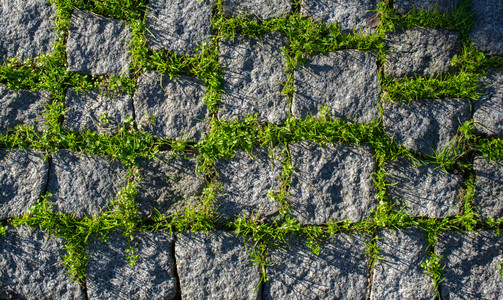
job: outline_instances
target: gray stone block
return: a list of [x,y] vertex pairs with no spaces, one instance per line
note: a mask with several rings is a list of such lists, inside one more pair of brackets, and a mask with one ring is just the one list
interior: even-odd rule
[[26,210],[35,204],[45,190],[48,178],[49,163],[43,160],[42,153],[28,149],[0,149],[0,219],[4,219],[22,215]]
[[175,262],[173,256],[173,240],[169,235],[159,231],[154,233],[147,232],[134,234],[134,241],[129,241],[135,249],[135,253],[138,257],[134,266],[129,264],[127,258],[128,241],[129,237],[125,237],[118,231],[110,233],[109,240],[103,242],[96,238],[88,245],[89,260],[87,268],[87,290],[89,299],[173,299],[176,294]]
[[441,265],[445,267],[442,273],[444,279],[440,285],[440,289],[441,299],[449,300],[452,299],[503,299],[503,276],[497,266],[503,262],[503,237],[497,236],[495,231],[460,232],[446,231],[438,237],[437,247],[435,251],[438,255],[442,255]]
[[215,163],[215,167],[217,174],[217,179],[221,184],[222,189],[221,193],[222,195],[216,203],[216,211],[219,218],[219,222],[225,222],[230,221],[239,216],[252,217],[256,217],[260,220],[265,220],[266,218],[275,214],[279,211],[280,207],[279,203],[267,196],[269,191],[279,191],[281,184],[281,162],[283,158],[280,154],[281,148],[273,149],[271,158],[266,147],[262,147],[255,149],[249,154],[242,150],[238,151],[233,158],[219,160]]
[[414,9],[421,10],[427,10],[434,11],[435,9],[439,12],[446,13],[452,12],[454,8],[459,5],[459,0],[394,0],[394,7],[399,13],[404,14],[408,13]]
[[209,127],[205,120],[209,115],[207,107],[203,102],[203,98],[205,93],[205,88],[202,81],[196,78],[185,76],[180,76],[175,79],[169,79],[168,75],[160,75],[152,71],[141,75],[138,81],[138,89],[133,97],[136,119],[141,130],[151,133],[155,137],[163,139],[176,139],[194,141],[198,141],[202,138]]
[[22,61],[26,59],[33,59],[40,55],[49,53],[52,49],[52,45],[57,40],[57,30],[55,29],[54,20],[56,9],[56,5],[51,5],[49,1],[45,0],[25,0],[21,1],[9,0],[0,2],[0,40],[0,64],[6,61],[7,59],[16,57],[18,61]]
[[367,34],[373,32],[378,25],[377,12],[377,0],[355,0],[351,1],[339,0],[304,0],[300,2],[301,10],[301,14],[308,17],[312,17],[314,20],[325,23],[337,23],[341,29],[343,33],[348,34],[355,32],[358,33],[362,32]]
[[503,56],[503,20],[501,17],[503,14],[503,1],[499,0],[472,0],[471,3],[472,4],[471,9],[474,16],[474,22],[470,36],[474,46],[480,50],[485,52],[490,55],[494,55]]
[[295,88],[292,104],[292,113],[295,118],[304,118],[309,115],[317,115],[322,107],[326,107],[333,117],[341,118],[345,120],[367,123],[377,120],[379,113],[378,105],[380,90],[380,85],[377,73],[376,57],[372,53],[355,50],[343,50],[322,55],[318,55],[313,58],[305,65],[300,67],[294,72]]
[[68,214],[73,214],[80,218],[100,213],[108,208],[111,199],[115,199],[117,194],[126,184],[127,169],[117,160],[113,160],[109,157],[99,156],[89,156],[85,154],[66,150],[61,150],[53,155],[49,174],[48,191],[53,195],[49,200],[53,205],[54,210]]
[[205,42],[209,42],[213,33],[211,23],[212,10],[214,2],[213,0],[149,0],[147,12],[145,19],[147,45],[154,50],[166,49],[175,52],[176,54],[191,55],[197,54],[196,48]]
[[241,18],[245,17],[251,19],[269,19],[277,17],[281,17],[287,15],[291,10],[291,5],[289,0],[262,0],[258,1],[242,0],[224,0],[223,5],[223,10],[227,17],[231,17],[233,16]]
[[269,279],[264,286],[264,299],[367,299],[369,287],[370,277],[368,266],[368,256],[364,254],[366,238],[359,234],[337,234],[323,244],[319,255],[312,254],[310,248],[307,247],[304,239],[291,239],[288,245],[284,245],[284,249],[272,248],[269,252],[269,261],[275,264],[266,268]]
[[460,46],[460,36],[458,32],[443,29],[425,28],[415,28],[410,30],[393,32],[386,35],[387,47],[386,60],[384,72],[386,76],[401,77],[407,76],[409,77],[435,75],[442,73],[446,73],[449,69],[451,59],[458,50]]
[[375,198],[376,192],[371,175],[375,170],[376,166],[369,148],[365,147],[351,147],[347,145],[334,145],[322,146],[309,142],[289,144],[292,164],[295,169],[292,178],[289,198],[291,213],[303,224],[320,224],[335,220],[340,221],[348,219],[352,222],[358,222],[364,217],[368,216],[376,204]]
[[442,218],[456,215],[461,213],[462,200],[460,195],[463,179],[461,176],[450,173],[446,174],[445,171],[438,166],[433,164],[415,167],[411,161],[405,158],[401,158],[386,165],[388,187],[387,191],[389,198],[399,209],[413,217],[421,217]]
[[503,137],[503,76],[499,70],[491,70],[488,75],[488,76],[482,79],[480,84],[484,87],[484,91],[480,98],[476,101],[474,101],[474,112],[473,117],[474,121],[474,128],[476,132],[496,136]]
[[384,114],[383,118],[384,128],[388,136],[411,151],[418,152],[427,155],[434,156],[436,151],[437,153],[454,144],[450,143],[456,135],[459,126],[470,118],[471,111],[469,101],[461,99],[444,99],[440,100],[428,99],[426,100],[415,100],[408,103],[401,102],[384,104]]
[[203,233],[188,233],[178,235],[175,245],[176,264],[180,281],[182,299],[259,299],[258,290],[254,288],[259,284],[261,276],[258,269],[250,259],[248,252],[252,247],[249,243],[245,249],[242,237],[237,237],[231,233],[218,231],[207,234]]
[[46,106],[50,101],[51,93],[44,91],[40,91],[34,92],[26,90],[13,91],[8,89],[5,85],[0,85],[0,133],[6,134],[9,129],[13,129],[19,125],[29,125],[34,127],[35,132],[42,133],[44,124],[45,123],[43,114]]
[[281,92],[286,79],[286,60],[280,48],[288,46],[287,38],[279,33],[270,33],[259,39],[242,36],[236,36],[234,41],[220,41],[220,62],[222,66],[224,83],[220,109],[217,117],[227,120],[242,119],[249,115],[257,114],[261,121],[278,124],[284,122],[288,114],[288,99]]
[[196,168],[197,160],[195,154],[176,154],[169,152],[159,152],[154,159],[140,161],[139,166],[139,174],[142,180],[137,185],[138,192],[137,196],[138,208],[143,217],[157,217],[157,211],[164,215],[175,214],[173,213],[183,214],[185,208],[188,206],[195,208],[201,203],[201,199],[202,193],[205,186],[205,181],[201,176],[196,174]]
[[77,92],[75,89],[69,89],[66,94],[65,104],[66,110],[63,125],[63,130],[74,131],[82,131],[86,130],[97,131],[101,133],[115,134],[123,123],[125,122],[127,117],[133,118],[132,98],[129,94],[124,95],[106,94],[108,92],[96,90],[86,90]]
[[485,220],[491,217],[497,219],[503,218],[503,161],[495,162],[491,161],[484,157],[475,157],[474,162],[474,167],[476,178],[476,193],[473,200],[475,207],[481,218]]
[[433,279],[425,273],[425,270],[421,267],[421,263],[429,258],[427,235],[423,230],[416,228],[398,230],[382,229],[379,233],[379,238],[376,245],[380,249],[379,256],[384,259],[378,260],[374,266],[370,300],[385,299],[435,299],[436,294]]
[[78,10],[75,10],[72,15],[68,32],[68,39],[66,47],[68,66],[68,71],[73,71],[86,74],[99,75],[106,74],[127,75],[131,60],[128,45],[131,41],[131,34],[128,26],[120,20],[116,20]]
[[8,229],[6,236],[0,236],[0,299],[86,299],[85,294],[80,285],[69,278],[63,265],[63,244],[61,239],[57,238],[48,238],[47,234],[22,226],[15,229]]

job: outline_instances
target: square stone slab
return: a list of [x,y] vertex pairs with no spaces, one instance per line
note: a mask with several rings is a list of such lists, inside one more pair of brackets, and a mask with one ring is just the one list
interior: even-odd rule
[[458,32],[443,29],[425,28],[415,28],[410,30],[393,32],[386,35],[387,47],[386,60],[384,72],[386,76],[399,77],[409,76],[409,77],[434,75],[447,72],[449,68],[451,59],[460,47],[460,36]]
[[153,71],[149,71],[141,75],[138,81],[138,88],[133,97],[136,119],[140,130],[151,133],[154,137],[162,139],[174,139],[194,141],[197,142],[202,138],[209,127],[205,120],[210,116],[206,105],[204,104],[203,99],[205,92],[205,88],[202,81],[196,78],[185,76],[179,76],[175,79],[170,79],[167,74],[161,75]]
[[379,23],[376,12],[377,8],[377,0],[354,0],[350,1],[342,0],[303,0],[300,2],[301,10],[301,14],[307,17],[310,17],[317,21],[325,23],[337,23],[341,29],[343,33],[348,34],[355,32],[358,33],[362,32],[367,34],[373,32]]
[[388,103],[383,105],[384,114],[383,117],[384,128],[388,136],[411,151],[417,152],[434,157],[435,152],[441,152],[445,147],[453,145],[449,143],[456,135],[459,126],[470,118],[471,111],[469,101],[461,99],[428,99],[424,100],[415,100],[408,103],[403,102],[393,103]]
[[497,266],[503,262],[503,237],[495,235],[496,231],[459,232],[451,231],[446,231],[438,237],[437,247],[435,251],[438,255],[442,255],[441,265],[446,267],[441,273],[444,279],[440,285],[440,289],[441,299],[449,300],[452,299],[503,299],[503,276]]
[[311,253],[311,249],[307,247],[305,239],[290,239],[284,249],[274,248],[269,250],[268,261],[275,263],[266,268],[269,279],[264,286],[264,299],[367,299],[369,287],[370,277],[368,266],[368,256],[364,254],[366,238],[357,233],[352,235],[344,234],[338,234],[326,241],[321,247],[321,253],[317,255]]
[[416,167],[411,161],[405,158],[401,158],[384,166],[387,173],[387,193],[389,198],[399,209],[413,217],[420,217],[443,218],[457,215],[461,213],[462,200],[460,196],[463,180],[461,176],[450,173],[446,174],[445,171],[438,166],[433,164]]
[[500,0],[471,0],[471,10],[474,16],[474,22],[470,36],[475,47],[489,55],[494,55],[503,56],[503,18],[501,17],[503,14],[503,2]]
[[101,133],[116,134],[121,126],[126,120],[127,117],[133,118],[132,96],[127,94],[119,95],[105,94],[105,91],[93,90],[85,90],[77,92],[75,89],[69,89],[66,94],[65,103],[65,115],[63,125],[63,129],[69,131],[82,131],[86,130],[97,131]]
[[494,136],[503,137],[503,76],[501,70],[491,70],[487,76],[481,80],[481,86],[484,87],[484,92],[478,100],[474,101],[474,112],[473,116],[474,122],[474,128],[476,132]]
[[67,150],[62,150],[53,154],[50,169],[49,181],[47,189],[53,196],[48,199],[53,205],[54,210],[68,214],[74,214],[79,218],[99,214],[108,208],[111,199],[115,199],[117,194],[126,184],[127,168],[121,164],[119,160],[114,160],[110,157],[100,156],[89,156],[83,153],[78,153]]
[[175,271],[175,263],[173,255],[173,239],[167,234],[159,231],[154,233],[147,232],[134,234],[134,240],[131,242],[138,256],[134,266],[128,264],[127,257],[128,241],[129,237],[124,237],[120,231],[110,233],[109,241],[103,242],[96,238],[88,245],[89,260],[87,268],[87,290],[89,299],[175,299],[177,286]]
[[0,236],[0,299],[86,299],[85,294],[80,285],[70,279],[63,264],[62,254],[64,254],[62,240],[58,238],[49,238],[46,233],[26,227],[22,226],[15,229],[10,227],[5,236]]
[[16,91],[10,90],[4,85],[0,84],[0,133],[6,134],[9,129],[13,129],[19,125],[28,125],[33,126],[36,133],[40,134],[42,133],[45,122],[43,114],[45,112],[45,108],[50,101],[51,93],[44,91],[40,91],[34,92],[26,90],[20,90]]
[[376,206],[376,192],[371,175],[375,171],[376,165],[371,152],[368,147],[351,147],[347,145],[329,145],[325,146],[317,145],[311,142],[289,144],[292,164],[295,169],[292,178],[289,198],[291,213],[303,224],[318,224],[326,223],[332,220],[339,221],[348,219],[352,222],[357,222],[368,215]]
[[188,233],[177,235],[175,247],[176,264],[180,281],[182,299],[259,299],[259,289],[255,289],[259,283],[261,276],[258,269],[250,259],[248,252],[252,249],[252,245],[248,243],[246,249],[242,237],[237,237],[232,233],[217,231],[206,234],[202,233]]
[[223,5],[223,10],[227,17],[231,17],[234,15],[235,17],[253,19],[269,19],[277,17],[282,17],[288,14],[291,10],[291,6],[290,1],[286,0],[261,0],[257,1],[245,0],[224,0]]
[[267,147],[261,147],[255,149],[249,154],[241,150],[237,152],[233,158],[227,159],[220,159],[215,163],[215,167],[217,174],[217,179],[221,184],[222,189],[221,196],[216,203],[216,211],[219,218],[218,222],[225,222],[233,220],[239,216],[252,217],[257,217],[261,220],[273,215],[279,211],[280,207],[279,203],[267,196],[269,191],[276,191],[280,190],[282,169],[281,163],[283,158],[280,154],[282,148],[273,149],[271,158]]
[[326,106],[333,117],[341,118],[348,121],[355,121],[359,123],[369,123],[378,119],[379,113],[378,105],[380,90],[380,85],[377,73],[376,57],[372,53],[355,50],[343,50],[313,57],[306,65],[300,67],[294,72],[295,88],[292,104],[292,115],[298,119],[303,119],[310,115],[316,116],[322,108]]
[[72,15],[68,33],[68,39],[66,49],[68,65],[68,71],[73,71],[86,74],[99,75],[106,74],[127,75],[131,60],[128,45],[131,41],[131,35],[129,27],[122,21],[107,18],[91,13],[78,10],[74,10]]
[[503,161],[495,162],[483,157],[475,157],[474,162],[474,167],[476,178],[476,192],[473,200],[476,210],[484,220],[491,218],[491,217],[497,219],[503,218]]
[[27,149],[8,149],[4,148],[0,150],[0,220],[16,216],[21,216],[26,210],[34,205],[40,198],[45,189],[48,179],[49,163],[43,160],[43,153]]
[[377,260],[374,266],[370,300],[391,299],[435,299],[436,294],[435,292],[433,279],[425,273],[425,270],[421,267],[421,263],[429,257],[428,253],[429,249],[426,232],[417,228],[409,228],[411,229],[397,230],[384,229],[380,230],[377,245],[380,250],[379,255],[384,260]]
[[459,5],[459,0],[396,0],[392,3],[394,3],[394,7],[399,13],[404,14],[408,13],[414,9],[419,10],[425,10],[434,11],[435,9],[439,12],[445,13],[449,13],[453,11],[453,9]]
[[25,0],[21,1],[11,0],[0,1],[0,39],[0,65],[8,59],[16,57],[17,61],[22,61],[26,59],[33,59],[43,54],[47,54],[52,50],[52,46],[57,38],[57,31],[54,22],[56,7],[46,0]]
[[212,12],[214,1],[210,0],[149,0],[148,7],[145,19],[147,46],[155,50],[165,49],[175,52],[176,54],[191,55],[195,55],[197,47],[206,42],[209,42],[213,33],[211,23]]
[[196,207],[201,203],[201,199],[202,193],[205,186],[205,181],[201,176],[196,174],[196,168],[197,160],[195,154],[188,153],[184,154],[168,152],[159,152],[154,159],[139,161],[139,173],[141,180],[137,185],[138,194],[137,195],[138,208],[143,217],[157,217],[157,211],[164,215],[168,215],[176,213],[182,214],[187,206]]
[[220,109],[218,117],[226,120],[243,119],[249,115],[258,114],[260,121],[279,124],[285,121],[288,114],[288,99],[281,92],[286,79],[286,60],[282,53],[281,47],[288,47],[288,39],[278,33],[269,33],[261,38],[260,40],[244,36],[236,36],[234,41],[221,40],[220,45],[220,62],[222,66],[224,83]]

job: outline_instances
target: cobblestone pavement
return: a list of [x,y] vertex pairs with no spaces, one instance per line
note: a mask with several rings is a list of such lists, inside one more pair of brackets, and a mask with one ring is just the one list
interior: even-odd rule
[[503,299],[503,131],[503,0],[212,0],[114,0],[92,1],[46,0],[2,0],[0,8],[0,299]]

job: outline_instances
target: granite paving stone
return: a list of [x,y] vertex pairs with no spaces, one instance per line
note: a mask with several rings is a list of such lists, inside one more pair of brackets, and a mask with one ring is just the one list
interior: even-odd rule
[[292,113],[295,118],[303,119],[310,115],[316,116],[322,107],[326,107],[333,117],[341,118],[348,121],[355,121],[361,123],[369,123],[378,119],[379,113],[378,105],[380,90],[377,72],[376,57],[370,52],[354,50],[344,50],[332,52],[325,55],[318,55],[314,57],[305,65],[298,68],[294,74],[294,83],[295,91],[292,102]]
[[220,63],[222,67],[224,83],[223,87],[224,93],[221,100],[221,105],[218,117],[227,120],[242,119],[249,115],[258,114],[259,120],[272,123],[279,124],[285,120],[288,114],[288,99],[281,92],[286,79],[286,60],[282,53],[281,47],[288,47],[288,41],[286,37],[278,33],[268,33],[260,39],[237,35],[233,41],[227,40],[220,41]]
[[51,52],[53,43],[57,40],[57,30],[55,29],[54,20],[56,10],[56,6],[45,0],[23,0],[21,6],[20,1],[9,0],[0,2],[0,32],[0,65],[11,58],[16,58],[19,62],[28,59],[33,59],[41,55]]
[[420,264],[430,256],[428,254],[429,248],[426,231],[416,228],[408,228],[410,229],[398,230],[384,229],[380,230],[376,246],[380,249],[379,256],[384,259],[376,261],[373,270],[373,276],[370,300],[385,299],[435,299],[436,294],[433,280],[425,271]]
[[44,191],[48,180],[49,162],[43,160],[43,155],[41,152],[28,149],[10,149],[4,148],[0,150],[0,220],[16,216],[21,216],[26,210],[34,205],[40,197]]
[[21,227],[8,229],[5,236],[0,236],[0,299],[86,299],[85,294],[80,285],[69,278],[63,263],[62,255],[63,253],[63,243],[61,239],[57,238],[49,238],[47,234],[23,226],[19,226]]
[[409,160],[405,158],[399,158],[398,160],[388,163],[385,167],[387,174],[387,191],[389,200],[393,202],[399,209],[413,217],[421,217],[442,218],[456,215],[461,213],[461,204],[462,200],[460,196],[462,190],[463,178],[457,174],[447,173],[440,166],[433,164],[420,166],[416,166]]
[[207,107],[202,100],[206,91],[202,81],[193,77],[183,76],[179,76],[175,79],[170,79],[167,74],[161,75],[152,71],[150,71],[141,75],[138,81],[138,88],[133,97],[136,120],[141,130],[152,134],[152,136],[162,139],[174,139],[194,141],[196,142],[200,140],[208,129],[208,125],[205,121],[209,115]]
[[43,120],[44,116],[45,108],[49,103],[51,95],[49,92],[43,91],[38,91],[34,92],[27,90],[20,90],[16,91],[8,89],[5,85],[0,84],[0,133],[6,134],[9,129],[15,129],[16,126],[21,125],[28,125],[33,127],[36,133],[42,133],[45,121]]
[[[250,259],[245,247],[242,237],[237,237],[232,233],[218,231],[210,233],[187,233],[178,235],[175,245],[176,264],[180,281],[182,299],[259,299],[259,289],[255,289],[260,282],[261,276],[258,269]],[[251,249],[253,245],[247,244],[247,248]]]
[[48,187],[48,192],[53,194],[48,200],[53,203],[53,210],[69,214],[73,214],[80,218],[100,213],[108,208],[111,199],[115,199],[117,194],[126,184],[127,168],[118,161],[106,156],[89,156],[83,153],[78,153],[67,150],[62,150],[53,154],[50,169]]
[[484,89],[483,93],[478,100],[474,101],[474,112],[473,116],[474,122],[474,128],[476,132],[494,136],[503,137],[503,76],[500,70],[491,70],[487,77],[483,78],[480,83]]
[[319,255],[312,254],[311,249],[307,247],[304,239],[291,238],[283,248],[270,248],[268,258],[274,264],[265,268],[269,279],[264,286],[264,299],[366,299],[368,295],[370,276],[368,268],[368,257],[364,252],[366,238],[358,233],[350,235],[341,233],[329,239],[322,246]]
[[386,61],[384,71],[386,76],[399,77],[409,76],[408,77],[435,75],[442,73],[446,73],[449,69],[451,58],[459,51],[460,43],[460,36],[458,32],[444,29],[424,28],[415,28],[410,30],[393,32],[386,35],[387,46]]
[[223,5],[223,10],[227,17],[231,17],[234,15],[235,17],[253,19],[262,19],[262,20],[285,16],[291,11],[291,6],[290,1],[286,0],[261,0],[257,1],[243,0],[224,0]]
[[503,14],[503,1],[499,0],[471,0],[471,10],[474,16],[474,23],[470,34],[474,47],[490,55],[494,55],[503,56],[503,20],[501,17]]
[[115,134],[128,117],[132,120],[133,114],[132,99],[131,95],[125,94],[124,95],[114,94],[110,92],[96,90],[89,90],[77,91],[74,89],[69,89],[66,94],[65,103],[65,115],[63,125],[63,130],[72,131],[82,131],[87,130],[96,131],[102,133]]
[[410,12],[414,9],[419,10],[426,10],[433,11],[437,10],[439,12],[445,13],[449,13],[453,11],[453,8],[459,7],[459,0],[394,0],[394,7],[399,13],[404,14]]
[[141,180],[137,185],[138,192],[137,197],[138,208],[143,217],[157,217],[157,211],[164,215],[175,214],[173,213],[183,214],[184,210],[188,206],[194,208],[200,204],[203,190],[205,186],[205,181],[201,175],[196,174],[196,165],[197,163],[196,154],[178,154],[167,152],[159,152],[154,159],[141,160],[139,164],[139,173]]
[[[88,245],[89,260],[87,268],[87,290],[89,299],[175,299],[177,286],[175,271],[175,261],[173,255],[173,238],[168,234],[158,231],[153,233],[147,232],[134,234],[132,242],[129,237],[124,237],[121,232],[115,231],[110,234],[108,241],[104,242],[96,238]],[[135,248],[135,255],[139,255],[134,266],[129,264],[127,257],[128,242]]]
[[440,291],[441,299],[449,300],[454,299],[503,299],[503,276],[497,266],[503,262],[503,236],[497,236],[495,231],[458,232],[454,231],[446,231],[439,236],[437,246],[435,252],[443,257],[440,263],[445,267],[442,273],[444,279],[440,285]]
[[401,102],[384,104],[383,111],[383,118],[384,128],[388,136],[401,145],[412,151],[432,156],[453,145],[452,141],[455,136],[460,125],[461,125],[470,118],[471,110],[470,105],[468,100],[458,99],[428,99],[424,100],[414,100],[409,103]]
[[482,219],[486,220],[490,218],[498,219],[503,218],[503,161],[497,161],[499,162],[491,161],[484,157],[475,157],[474,162],[474,167],[476,179],[476,192],[473,201],[476,210]]
[[191,55],[197,54],[196,48],[200,46],[205,42],[209,42],[213,33],[211,23],[212,11],[214,0],[149,0],[147,12],[145,19],[147,46],[154,50],[166,49],[175,52],[176,54]]
[[127,75],[131,60],[128,45],[131,41],[131,35],[129,27],[123,21],[107,18],[99,15],[78,10],[73,11],[68,32],[68,39],[66,47],[66,51],[68,64],[68,71],[80,72],[85,74],[100,75],[104,74]]

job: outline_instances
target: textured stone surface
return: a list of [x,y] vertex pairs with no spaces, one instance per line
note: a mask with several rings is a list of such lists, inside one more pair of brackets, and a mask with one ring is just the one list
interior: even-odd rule
[[88,74],[98,75],[104,74],[127,75],[130,61],[129,46],[131,39],[130,31],[126,24],[120,21],[107,18],[94,14],[85,12],[75,9],[72,15],[68,33],[68,39],[66,49],[68,65],[68,70]]
[[80,218],[86,215],[98,214],[107,209],[111,199],[115,199],[117,194],[126,184],[126,177],[127,169],[117,160],[112,161],[111,157],[95,156],[89,156],[66,150],[61,150],[53,155],[50,170],[48,186],[48,191],[54,195],[48,199],[53,203],[54,210],[69,214],[74,214]]
[[451,59],[458,50],[460,43],[460,38],[459,33],[445,29],[421,28],[415,28],[411,30],[394,32],[386,35],[387,47],[385,70],[385,75],[390,76],[397,77],[410,76],[408,77],[433,75],[447,72],[449,68]]
[[503,18],[501,17],[503,14],[503,1],[499,0],[471,0],[471,10],[474,15],[474,22],[470,36],[474,46],[480,50],[485,52],[490,55],[494,55],[503,56]]
[[43,114],[45,110],[45,106],[49,103],[51,96],[49,92],[43,91],[32,92],[27,90],[22,90],[16,91],[10,90],[4,85],[0,85],[0,133],[7,133],[8,129],[14,129],[17,125],[21,125],[23,124],[33,126],[36,133],[41,133],[44,125]]
[[280,48],[288,46],[286,37],[276,33],[266,34],[261,40],[243,36],[236,36],[234,41],[220,41],[220,62],[222,66],[224,82],[223,86],[224,92],[221,101],[220,111],[218,115],[220,119],[232,120],[236,118],[243,119],[249,114],[258,114],[260,120],[278,124],[284,121],[288,114],[288,99],[281,93],[286,77],[286,61]]
[[69,279],[65,268],[62,263],[63,245],[62,240],[58,238],[48,238],[47,234],[21,226],[16,229],[8,229],[6,236],[0,236],[0,299],[86,299],[83,291],[79,284]]
[[[203,233],[190,233],[178,235],[175,245],[175,252],[178,272],[181,288],[182,299],[259,299],[258,290],[254,290],[261,278],[258,268],[254,266],[244,246],[242,238],[230,233],[216,231],[207,235]],[[246,246],[251,249],[251,245]]]
[[427,234],[422,229],[412,228],[411,229],[397,230],[384,229],[379,232],[379,238],[377,241],[377,246],[380,250],[379,255],[384,260],[377,260],[373,270],[373,276],[370,300],[385,299],[435,299],[435,292],[433,279],[425,273],[425,271],[420,264],[428,258],[428,247]]
[[185,76],[180,76],[176,79],[170,79],[167,74],[162,76],[154,72],[147,72],[140,76],[138,83],[138,89],[134,95],[134,104],[136,119],[140,128],[158,138],[183,139],[194,141],[200,140],[209,126],[204,121],[208,116],[208,111],[206,106],[203,102],[205,91],[202,81],[196,78]]
[[57,7],[46,0],[27,0],[19,1],[9,0],[0,2],[0,40],[0,64],[10,58],[16,57],[19,61],[27,59],[33,59],[41,54],[45,54],[50,52],[57,36],[57,31],[54,27],[54,18]]
[[154,159],[140,161],[139,174],[142,178],[141,182],[137,185],[138,192],[137,196],[138,208],[141,214],[145,217],[157,217],[157,209],[162,215],[167,215],[175,213],[183,214],[184,208],[188,206],[195,207],[201,202],[200,198],[205,185],[205,181],[200,175],[196,175],[196,164],[197,162],[195,154],[175,154],[168,152],[159,152]]
[[69,89],[66,94],[65,105],[66,110],[63,125],[63,130],[76,131],[80,131],[89,130],[112,134],[116,133],[127,117],[133,118],[132,99],[130,95],[115,95],[107,94],[98,90],[86,90],[77,92],[73,89]]
[[222,188],[222,195],[219,199],[216,204],[220,222],[226,222],[244,214],[246,217],[257,216],[260,221],[268,216],[275,214],[280,208],[280,204],[267,196],[269,190],[276,191],[280,189],[281,181],[281,164],[282,158],[280,154],[280,148],[273,151],[273,158],[270,158],[267,147],[255,148],[251,153],[253,157],[240,149],[233,158],[218,160],[215,165],[216,170],[218,174],[218,180],[221,184]]
[[398,209],[403,208],[403,211],[413,217],[424,217],[441,218],[450,216],[454,216],[460,213],[461,201],[460,195],[463,179],[461,176],[449,173],[447,175],[444,170],[437,165],[427,165],[415,167],[411,161],[405,158],[401,158],[392,162],[385,166],[387,173],[387,191],[389,199],[396,204]]
[[121,232],[116,231],[110,234],[110,239],[105,242],[96,239],[88,245],[89,261],[87,268],[87,289],[89,299],[174,299],[176,292],[175,265],[173,255],[173,241],[169,234],[159,232],[151,233],[147,232],[134,235],[134,240],[130,243],[134,246],[135,254],[140,255],[133,266],[129,265],[126,257],[129,237],[124,237]]
[[369,149],[365,147],[352,148],[347,145],[333,145],[325,146],[315,145],[311,142],[302,142],[289,145],[290,152],[294,171],[290,188],[290,207],[292,214],[303,224],[319,224],[335,220],[339,221],[349,219],[353,222],[361,221],[362,217],[367,216],[376,205],[375,200],[376,192],[371,175],[375,170],[375,163]]
[[291,6],[290,1],[286,0],[261,0],[257,1],[245,0],[224,0],[223,4],[223,8],[224,12],[228,17],[232,17],[234,15],[241,18],[245,17],[251,19],[270,19],[276,17],[281,17],[288,14],[291,10]]
[[499,236],[495,236],[496,232],[492,231],[462,232],[447,231],[440,235],[438,239],[437,247],[434,251],[439,255],[443,255],[441,263],[445,268],[442,273],[444,279],[440,285],[440,289],[441,299],[503,299],[503,278],[497,266],[503,262],[503,237]]
[[4,219],[15,216],[19,216],[23,214],[25,210],[33,206],[44,192],[47,183],[49,166],[48,162],[42,159],[42,153],[28,149],[6,149],[0,149],[0,219]]
[[301,14],[308,17],[312,17],[314,20],[326,23],[333,23],[337,22],[344,34],[352,33],[353,29],[357,33],[361,32],[366,33],[371,33],[378,25],[377,12],[376,14],[378,0],[355,0],[351,1],[339,0],[304,0],[300,2],[301,10]]
[[476,193],[473,201],[475,205],[475,209],[480,215],[482,219],[487,219],[492,217],[496,219],[503,218],[503,161],[495,162],[491,161],[484,157],[475,157],[474,162],[474,167],[476,178]]
[[365,238],[358,234],[349,235],[345,234],[338,234],[329,240],[321,247],[321,253],[317,255],[312,254],[310,249],[306,245],[305,240],[291,240],[288,245],[284,245],[284,250],[276,248],[269,250],[269,261],[275,262],[272,266],[268,266],[266,270],[269,278],[264,287],[264,299],[367,299],[369,280],[370,275],[367,267],[368,257],[365,252]]
[[449,13],[447,12],[452,12],[453,8],[457,7],[459,4],[459,0],[394,0],[394,7],[399,13],[404,14],[413,10],[414,8],[418,10],[424,10],[424,9],[432,11],[436,9],[440,12]]
[[377,119],[379,115],[378,105],[380,90],[380,85],[377,73],[376,57],[371,53],[355,50],[343,50],[322,55],[317,55],[305,65],[298,68],[294,73],[295,89],[292,104],[292,113],[295,118],[304,118],[310,114],[317,115],[322,107],[326,106],[333,117],[339,117],[346,120],[362,123],[368,123]]
[[431,156],[435,155],[435,151],[441,152],[445,147],[453,145],[449,143],[455,136],[460,125],[470,118],[470,106],[468,100],[458,99],[453,99],[429,100],[415,100],[409,103],[400,102],[398,103],[389,103],[384,105],[384,128],[388,136],[411,151],[418,152]]
[[148,8],[145,20],[147,45],[154,50],[164,49],[172,51],[178,54],[192,55],[196,54],[196,48],[205,42],[209,42],[211,33],[212,35],[211,20],[212,11],[214,0],[150,0],[148,3]]
[[481,86],[485,87],[483,94],[477,101],[474,101],[474,111],[473,118],[475,122],[474,127],[477,132],[496,136],[503,137],[503,76],[500,70],[492,70],[487,77],[481,80]]

